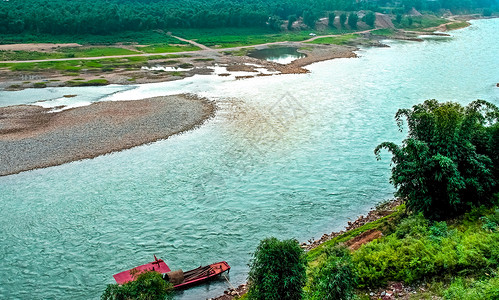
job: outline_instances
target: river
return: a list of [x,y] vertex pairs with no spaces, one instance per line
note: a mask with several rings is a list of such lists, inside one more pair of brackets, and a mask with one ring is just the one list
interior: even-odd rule
[[[0,178],[0,299],[97,299],[116,273],[152,260],[154,254],[164,259],[172,269],[188,269],[224,259],[231,265],[230,280],[235,285],[245,282],[251,255],[260,240],[266,237],[295,238],[302,242],[332,231],[337,231],[381,201],[391,198],[395,189],[389,184],[390,156],[384,152],[382,161],[376,161],[373,150],[382,141],[400,142],[407,132],[398,132],[394,118],[397,109],[406,108],[430,98],[466,104],[476,99],[483,99],[499,105],[499,40],[499,19],[473,21],[471,27],[451,32],[452,38],[429,38],[422,42],[389,41],[390,48],[372,48],[359,51],[360,58],[331,60],[311,65],[309,74],[285,75],[238,80],[216,76],[197,76],[179,81],[123,87],[119,86],[33,90],[14,92],[0,91],[0,106],[29,103],[39,100],[66,101],[78,105],[94,101],[133,99],[177,93],[195,93],[215,100],[219,108],[215,117],[199,128],[158,142],[95,158]],[[228,286],[223,279],[176,294],[178,299],[203,299],[219,295]],[[63,94],[78,94],[75,98],[60,99]]]

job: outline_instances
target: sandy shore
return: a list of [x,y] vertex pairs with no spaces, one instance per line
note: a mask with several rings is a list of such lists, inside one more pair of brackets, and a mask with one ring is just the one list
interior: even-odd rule
[[72,161],[90,158],[156,141],[193,128],[201,124],[213,114],[215,109],[214,104],[208,100],[189,95],[176,95],[159,97],[133,101],[99,102],[88,106],[70,109],[59,112],[51,112],[47,109],[36,106],[24,105],[0,108],[0,177],[33,169],[58,165]]

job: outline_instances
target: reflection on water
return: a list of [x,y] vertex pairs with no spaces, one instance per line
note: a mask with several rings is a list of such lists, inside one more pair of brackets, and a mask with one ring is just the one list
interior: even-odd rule
[[306,55],[297,51],[298,49],[294,47],[272,47],[264,49],[249,51],[248,56],[256,58],[270,61],[275,62],[282,64],[287,64],[295,60],[306,56]]
[[[0,275],[0,299],[98,299],[107,284],[113,282],[112,274],[151,261],[153,253],[164,259],[172,269],[189,269],[225,259],[232,266],[230,281],[236,286],[246,280],[249,258],[260,240],[268,236],[306,240],[344,227],[347,222],[366,212],[377,203],[392,196],[393,188],[389,183],[390,161],[388,153],[377,162],[372,150],[382,141],[401,141],[406,132],[400,133],[393,118],[398,108],[407,108],[426,99],[452,100],[465,104],[478,98],[499,104],[499,89],[494,86],[498,82],[499,42],[494,38],[499,30],[499,19],[473,21],[474,26],[455,32],[451,42],[391,42],[392,48],[375,48],[360,52],[360,58],[327,61],[308,66],[312,73],[259,77],[238,81],[226,77],[197,75],[178,81],[138,85],[117,92],[115,87],[68,88],[25,92],[0,92],[0,100],[15,102],[55,99],[71,94],[88,97],[84,99],[67,98],[71,101],[129,100],[179,93],[195,93],[216,101],[218,109],[215,117],[198,129],[158,142],[92,159],[0,178]],[[185,300],[210,298],[221,294],[228,285],[222,280],[181,292],[176,298]],[[24,98],[10,101],[9,95]]]

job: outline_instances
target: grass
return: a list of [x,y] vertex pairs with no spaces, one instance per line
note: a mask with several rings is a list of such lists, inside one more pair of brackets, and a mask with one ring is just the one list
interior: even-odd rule
[[33,84],[33,87],[36,88],[44,88],[46,87],[46,83],[44,82],[37,82]]
[[361,233],[371,229],[377,229],[383,232],[383,237],[366,244],[352,253],[352,267],[357,277],[359,288],[356,293],[360,299],[369,299],[365,294],[385,285],[387,281],[392,281],[424,287],[425,291],[419,290],[413,299],[432,299],[436,297],[440,299],[496,299],[499,294],[499,206],[493,207],[478,207],[458,218],[440,222],[432,222],[419,215],[406,216],[402,205],[397,211],[386,217],[339,236],[312,250],[307,253],[309,285],[304,289],[309,292],[311,287],[310,283],[317,274],[317,270],[323,267],[334,253],[333,249],[338,245],[353,238]]
[[78,76],[81,71],[86,70],[92,72],[110,71],[111,69],[118,68],[128,68],[132,69],[139,68],[147,64],[148,60],[169,59],[184,57],[189,57],[189,55],[167,54],[169,55],[139,56],[135,56],[123,58],[109,58],[93,60],[79,60],[57,61],[32,62],[18,63],[4,63],[0,64],[0,68],[8,68],[12,71],[35,72],[53,70],[64,72],[71,76]]
[[67,80],[66,85],[73,87],[80,86],[101,86],[109,84],[109,82],[105,79],[93,79],[95,80],[83,81],[68,81]]
[[63,53],[52,53],[32,51],[0,51],[0,61],[23,60],[34,60],[51,59],[68,58],[69,56]]
[[[403,17],[401,22],[398,24],[394,23],[397,28],[401,28],[407,30],[421,30],[438,26],[450,22],[446,19],[442,18],[432,15],[425,15],[417,17]],[[410,24],[410,20],[412,20],[412,24]]]
[[199,47],[188,44],[189,45],[179,45],[159,44],[153,44],[155,45],[151,45],[143,47],[137,47],[138,50],[147,53],[161,53],[176,52],[193,51],[200,50],[200,48]]
[[216,59],[210,58],[197,58],[192,61],[200,62],[213,61]]
[[390,28],[385,28],[381,29],[377,29],[370,32],[374,35],[383,36],[388,36],[386,37],[392,36],[395,32],[395,30]]
[[99,47],[85,48],[72,47],[68,48],[61,48],[57,51],[70,56],[67,57],[74,57],[78,58],[83,57],[92,57],[107,56],[126,55],[139,54],[139,52],[127,49],[115,47]]
[[275,32],[268,28],[261,28],[228,28],[206,29],[180,29],[174,30],[175,34],[184,38],[194,40],[204,45],[211,47],[224,48],[246,46],[273,42],[292,41],[302,41],[310,38],[309,34],[313,32],[319,35],[326,34],[338,34],[353,31],[349,30],[328,29],[324,31],[310,30],[286,32]]
[[130,31],[106,35],[60,35],[38,34],[31,33],[13,34],[2,34],[0,40],[0,44],[33,43],[78,43],[84,45],[110,45],[118,43],[129,44],[149,45],[154,44],[189,44],[170,36],[163,32],[155,30],[149,30],[145,31]]
[[328,44],[343,45],[347,44],[351,41],[358,38],[360,36],[356,34],[347,34],[343,35],[334,37],[329,37],[319,38],[312,41],[306,43],[317,44]]
[[446,25],[446,29],[449,30],[453,30],[457,29],[464,28],[470,25],[468,22],[464,21],[460,21],[458,22],[454,22]]
[[368,223],[354,230],[349,231],[326,242],[311,250],[307,254],[307,260],[310,265],[316,265],[322,260],[324,255],[326,255],[327,249],[335,246],[338,244],[343,243],[369,230],[376,229],[380,229],[387,226],[388,223],[397,221],[401,219],[405,213],[405,205],[401,205],[395,212],[385,217],[379,219],[373,222]]

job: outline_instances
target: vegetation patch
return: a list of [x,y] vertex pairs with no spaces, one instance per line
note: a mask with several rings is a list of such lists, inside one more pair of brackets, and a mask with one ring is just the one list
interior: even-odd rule
[[188,44],[189,45],[179,45],[159,44],[155,44],[153,45],[142,47],[137,47],[137,49],[143,52],[148,53],[163,53],[174,52],[195,51],[200,50],[200,48],[199,47]]
[[213,61],[216,59],[210,58],[198,58],[194,59],[194,61],[198,62],[202,62]]
[[37,82],[33,84],[33,87],[36,88],[44,88],[46,87],[46,83],[44,82]]
[[129,55],[138,54],[139,52],[127,49],[115,47],[94,47],[90,48],[72,47],[58,48],[58,52],[64,53],[68,57],[77,57],[75,58],[84,57],[91,57],[110,56],[125,55]]
[[405,16],[401,18],[400,22],[394,22],[394,25],[398,28],[409,30],[421,30],[426,28],[430,28],[437,27],[448,22],[448,20],[437,16],[431,15],[425,15],[421,16]]
[[357,34],[347,34],[343,35],[334,37],[329,37],[319,38],[312,41],[306,43],[317,44],[328,44],[343,45],[348,44],[353,40],[357,39],[360,36]]
[[26,60],[32,60],[53,59],[67,58],[70,57],[63,53],[53,53],[33,51],[0,51],[0,60],[3,61],[19,60],[17,61]]
[[101,86],[108,85],[109,83],[109,81],[105,79],[93,79],[95,80],[83,81],[67,81],[66,84],[68,86],[74,87],[79,86]]
[[449,30],[453,30],[463,28],[470,26],[470,23],[466,22],[467,21],[464,21],[460,22],[455,22],[448,24],[446,24],[446,29]]
[[370,32],[374,35],[383,36],[388,36],[386,37],[392,36],[395,32],[395,30],[390,28],[384,28],[380,29],[377,29]]

